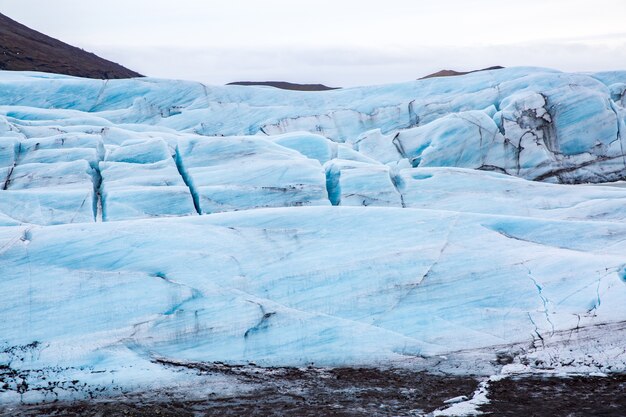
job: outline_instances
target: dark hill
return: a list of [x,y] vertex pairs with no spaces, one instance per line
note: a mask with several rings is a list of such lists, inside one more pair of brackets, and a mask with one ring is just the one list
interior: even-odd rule
[[63,74],[89,78],[107,79],[140,77],[141,75],[120,65],[101,58],[94,54],[72,46],[33,30],[11,19],[4,15],[0,14],[0,70],[35,71]]
[[456,76],[463,75],[476,72],[501,69],[505,67],[499,66],[490,67],[478,70],[464,72],[460,72],[452,70],[442,70],[437,72],[420,78],[421,79],[425,79],[439,77],[443,77]]
[[280,81],[262,81],[258,82],[248,81],[239,81],[226,84],[229,85],[254,86],[269,86],[277,88],[286,90],[305,91],[320,91],[333,90],[338,88],[329,87],[321,84],[299,84]]

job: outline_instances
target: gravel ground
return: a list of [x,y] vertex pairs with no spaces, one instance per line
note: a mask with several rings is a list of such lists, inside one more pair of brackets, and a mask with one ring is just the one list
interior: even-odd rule
[[[228,375],[235,378],[242,386],[255,388],[240,395],[229,397],[210,396],[204,399],[183,400],[166,392],[150,393],[84,402],[59,402],[48,404],[24,405],[0,410],[0,416],[35,416],[142,417],[152,416],[173,417],[218,416],[223,417],[246,416],[328,416],[332,417],[365,416],[424,416],[444,407],[444,401],[459,396],[471,397],[479,383],[479,379],[469,376],[439,375],[402,369],[340,368],[264,368],[245,366],[238,367],[219,364],[184,364],[200,373]],[[488,391],[489,402],[479,409],[486,415],[499,416],[548,416],[552,417],[603,416],[626,416],[626,374],[605,377],[576,376],[568,377],[541,377],[537,376],[513,377],[490,383]]]
[[621,417],[626,416],[626,374],[620,374],[607,377],[596,377],[574,376],[565,378],[551,377],[526,377],[508,378],[490,384],[488,397],[491,401],[480,409],[485,415],[500,416],[511,416],[542,417],[546,416],[555,417],[559,416],[576,417],[601,416],[612,416]]

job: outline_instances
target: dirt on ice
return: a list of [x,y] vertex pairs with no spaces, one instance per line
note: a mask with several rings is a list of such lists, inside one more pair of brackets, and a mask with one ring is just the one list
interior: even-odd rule
[[[462,396],[471,398],[480,381],[472,376],[454,376],[400,369],[344,368],[263,368],[252,366],[230,366],[222,364],[184,364],[200,373],[234,376],[241,386],[254,389],[242,390],[240,394],[229,396],[210,395],[201,399],[186,400],[167,392],[131,394],[113,398],[76,402],[62,402],[16,406],[0,411],[0,416],[153,417],[191,417],[202,416],[239,417],[317,416],[340,417],[365,416],[427,416],[446,407],[443,401]],[[626,374],[601,377],[581,376],[559,377],[542,377],[538,376],[510,377],[489,384],[488,393],[489,402],[479,408],[483,415],[500,416],[548,416],[552,417],[626,416]]]

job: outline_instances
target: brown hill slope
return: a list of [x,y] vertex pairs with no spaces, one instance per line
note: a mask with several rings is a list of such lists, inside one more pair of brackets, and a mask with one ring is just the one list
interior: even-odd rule
[[493,66],[486,68],[472,71],[462,72],[457,71],[453,70],[442,70],[432,74],[419,78],[420,80],[423,79],[442,77],[456,76],[463,75],[476,72],[492,70],[505,68],[501,66]]
[[106,79],[140,77],[141,75],[120,65],[101,58],[94,54],[72,46],[31,29],[11,19],[4,15],[0,14],[0,70],[33,71],[48,72],[90,78]]
[[253,81],[239,81],[226,84],[229,85],[256,86],[269,86],[281,89],[289,90],[302,91],[320,91],[333,90],[338,88],[329,87],[322,84],[299,84],[280,81],[261,81],[257,82]]

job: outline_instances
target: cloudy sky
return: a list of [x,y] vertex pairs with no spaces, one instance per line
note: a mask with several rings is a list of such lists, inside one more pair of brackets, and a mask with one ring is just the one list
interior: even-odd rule
[[283,80],[306,83],[322,83],[335,86],[349,86],[410,80],[443,69],[470,70],[494,65],[513,66],[525,65],[550,67],[568,71],[591,71],[626,68],[626,0],[277,0],[0,0],[0,12],[30,27],[150,76],[196,80],[217,85],[238,80]]

